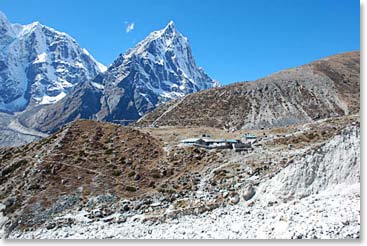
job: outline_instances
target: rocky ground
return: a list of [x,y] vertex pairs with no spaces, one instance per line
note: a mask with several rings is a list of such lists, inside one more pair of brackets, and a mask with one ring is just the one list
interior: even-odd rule
[[281,71],[255,81],[236,83],[191,94],[182,99],[159,105],[156,109],[140,118],[135,125],[140,126],[173,126],[177,127],[184,126],[195,126],[199,127],[206,126],[237,131],[241,129],[258,129],[288,126],[296,124],[302,124],[322,119],[359,113],[360,104],[360,52],[348,52],[324,58],[302,66]]
[[245,131],[228,132],[214,128],[132,128],[83,120],[72,124],[41,142],[20,147],[1,150],[1,209],[3,214],[0,223],[7,238],[247,238],[360,238],[360,124],[358,115],[344,117],[327,119],[312,123],[283,128],[249,131],[258,135],[258,140],[250,152],[237,153],[232,150],[208,150],[182,146],[178,142],[187,137],[195,137],[203,133],[222,138],[239,138]]
[[[360,238],[360,215],[359,184],[335,191],[324,191],[316,195],[292,202],[266,206],[256,205],[249,206],[245,201],[233,206],[223,207],[197,215],[190,215],[168,219],[162,223],[158,222],[146,221],[138,216],[132,217],[123,222],[108,222],[100,221],[94,222],[85,217],[87,213],[83,211],[55,219],[59,224],[71,218],[69,223],[53,229],[42,228],[28,232],[13,232],[9,237],[14,238],[36,239],[57,238],[83,239],[90,238],[108,239],[112,238],[129,239],[137,239],[141,238],[150,239],[272,239],[341,239]],[[119,215],[115,214],[105,219],[118,218]]]

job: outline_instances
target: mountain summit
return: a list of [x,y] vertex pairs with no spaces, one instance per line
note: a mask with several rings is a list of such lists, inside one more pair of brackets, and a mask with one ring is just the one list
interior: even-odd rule
[[36,22],[27,25],[11,24],[3,13],[0,12],[0,111],[11,112],[21,111],[30,106],[49,104],[57,102],[70,92],[71,88],[77,84],[91,79],[99,73],[105,70],[104,66],[96,61],[87,51],[79,46],[75,40],[68,35]]
[[178,32],[172,20],[166,27],[161,30],[152,32],[132,49],[119,56],[104,73],[101,73],[89,82],[78,85],[72,93],[54,105],[36,109],[22,116],[22,123],[40,130],[48,132],[59,128],[64,124],[78,118],[94,119],[120,123],[128,123],[138,119],[144,114],[152,110],[158,105],[173,99],[181,98],[189,94],[210,88],[219,86],[218,82],[212,79],[196,64],[187,38]]
[[[140,116],[148,110],[163,102],[181,97],[187,94],[210,88],[219,86],[219,83],[213,80],[199,67],[196,64],[187,38],[177,31],[173,21],[170,21],[166,27],[161,30],[153,32],[141,42],[137,44],[135,48],[129,50],[115,61],[109,69],[112,74],[119,73],[121,70],[128,71],[123,79],[118,78],[119,81],[112,79],[113,83],[129,83],[134,84],[138,93],[144,97],[148,105],[146,109],[137,105]],[[110,77],[106,81],[111,82]],[[138,77],[134,74],[139,73]]]

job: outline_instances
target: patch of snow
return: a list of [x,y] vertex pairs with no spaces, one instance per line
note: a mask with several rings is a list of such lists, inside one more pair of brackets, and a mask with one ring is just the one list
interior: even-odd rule
[[64,68],[60,67],[58,67],[58,69],[57,67],[55,71],[58,73],[63,73],[68,71]]
[[83,69],[87,69],[85,67],[81,62],[77,61],[75,62],[75,66]]
[[95,60],[95,58],[89,53],[87,49],[83,48],[82,47],[82,51],[92,59],[92,61],[94,61],[95,62],[97,67],[99,71],[103,73],[104,72],[107,70],[107,67],[101,63]]
[[104,85],[98,83],[92,82],[91,81],[92,86],[98,89],[103,90],[104,89]]
[[102,72],[102,73],[106,71],[107,69],[107,67],[101,63],[96,61],[96,64],[100,72]]
[[60,92],[57,96],[51,97],[53,96],[49,96],[47,95],[43,96],[41,102],[39,104],[43,105],[48,104],[53,104],[60,100],[66,96],[66,93],[64,92]]
[[39,54],[34,62],[33,62],[34,64],[46,62],[47,56],[46,52],[42,52],[44,53]]
[[70,88],[74,86],[75,85],[71,83],[65,80],[66,79],[59,78],[57,82],[57,87],[54,89],[58,90],[62,90],[66,88]]

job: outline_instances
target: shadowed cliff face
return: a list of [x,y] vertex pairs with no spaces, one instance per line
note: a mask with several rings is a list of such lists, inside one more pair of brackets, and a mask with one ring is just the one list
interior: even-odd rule
[[360,52],[349,52],[325,58],[303,66],[282,71],[253,82],[245,82],[199,92],[188,96],[183,100],[162,105],[141,119],[136,125],[149,125],[153,123],[157,126],[206,126],[230,129],[240,129],[244,128],[255,129],[309,122],[320,119],[357,113],[359,112],[360,88]]

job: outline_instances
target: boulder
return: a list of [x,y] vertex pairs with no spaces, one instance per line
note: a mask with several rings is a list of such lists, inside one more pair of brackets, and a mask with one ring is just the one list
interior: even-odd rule
[[10,207],[14,204],[15,204],[16,199],[13,197],[12,198],[8,198],[4,203],[5,209],[11,208]]
[[142,177],[138,174],[136,174],[134,178],[134,180],[140,180],[141,178]]
[[56,223],[51,222],[46,225],[46,229],[50,230],[56,227]]
[[227,191],[223,191],[222,195],[223,193],[223,198],[227,198],[229,194],[229,192]]
[[149,206],[153,207],[157,207],[161,206],[161,202],[156,202],[154,203],[153,203]]
[[233,205],[238,204],[240,200],[240,198],[239,194],[235,193],[233,193],[229,198],[229,202]]
[[255,190],[252,185],[249,185],[245,187],[242,194],[243,199],[246,201],[250,200],[255,194]]
[[125,223],[127,219],[124,217],[120,217],[122,218],[118,218],[116,222],[118,224]]
[[126,204],[123,206],[123,210],[126,212],[130,210],[130,208],[128,204]]

